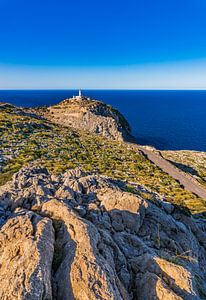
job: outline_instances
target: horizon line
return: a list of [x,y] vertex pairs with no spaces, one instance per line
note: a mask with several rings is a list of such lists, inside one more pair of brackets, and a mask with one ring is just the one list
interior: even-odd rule
[[[206,88],[81,88],[82,92],[84,90],[119,90],[144,91],[178,91],[176,90],[183,91],[206,91]],[[41,91],[50,90],[60,91],[63,90],[67,91],[71,90],[71,91],[75,90],[79,90],[79,88],[0,88],[0,91],[28,91],[43,90]]]

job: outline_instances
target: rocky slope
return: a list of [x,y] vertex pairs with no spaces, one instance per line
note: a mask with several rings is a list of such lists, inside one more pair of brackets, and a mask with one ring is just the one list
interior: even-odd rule
[[78,129],[86,130],[96,134],[99,134],[111,139],[120,141],[125,140],[131,140],[131,130],[129,125],[125,118],[116,110],[110,106],[102,102],[90,99],[83,96],[79,96],[69,99],[65,100],[56,105],[48,107],[48,110],[43,111],[43,115],[51,121],[65,126],[69,126]]
[[[126,191],[125,183],[98,175],[93,175],[83,172],[79,169],[69,171],[61,175],[55,176],[50,174],[46,169],[34,167],[28,167],[20,170],[10,182],[0,188],[0,299],[42,299],[87,300],[98,299],[102,300],[157,299],[206,299],[206,220],[195,219],[170,203],[160,201],[157,197],[150,201]],[[135,189],[141,189],[140,185]]]
[[13,174],[17,172],[29,162],[47,168],[53,174],[62,173],[69,169],[74,169],[78,166],[83,170],[87,172],[91,171],[117,179],[126,180],[128,183],[128,190],[130,190],[130,182],[137,182],[151,191],[149,198],[153,198],[153,193],[157,193],[166,200],[188,208],[193,213],[200,213],[206,211],[206,204],[204,200],[189,192],[182,187],[179,183],[166,173],[160,169],[143,155],[134,144],[109,140],[99,135],[55,124],[35,114],[33,110],[13,106],[8,104],[5,104],[0,107],[0,186],[3,185],[12,178]]

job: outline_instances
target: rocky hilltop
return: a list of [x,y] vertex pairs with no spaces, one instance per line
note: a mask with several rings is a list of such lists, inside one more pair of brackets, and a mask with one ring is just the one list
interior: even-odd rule
[[104,137],[119,141],[131,139],[131,130],[129,125],[127,121],[122,114],[109,105],[99,101],[93,100],[89,98],[82,96],[78,96],[70,99],[65,100],[56,105],[48,107],[46,111],[43,112],[44,116],[53,122],[66,126],[69,126],[78,129],[89,131],[93,133],[103,135]]
[[[124,182],[103,176],[85,173],[78,169],[68,171],[60,175],[51,175],[47,169],[27,166],[14,175],[12,180],[0,188],[0,299],[28,299],[37,300],[42,299],[87,300],[98,299],[102,300],[157,299],[206,299],[206,220],[195,219],[176,206],[155,197],[152,201],[144,199],[140,196],[129,192]],[[134,184],[132,190],[141,191],[142,187]]]

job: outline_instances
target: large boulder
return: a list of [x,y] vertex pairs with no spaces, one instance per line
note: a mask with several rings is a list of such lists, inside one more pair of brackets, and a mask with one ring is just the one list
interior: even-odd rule
[[64,233],[63,235],[58,234],[58,241],[60,251],[63,253],[61,261],[57,267],[56,272],[54,277],[57,299],[61,299],[70,300],[74,299],[83,300],[108,299],[120,300],[123,299],[129,299],[129,296],[120,280],[119,279],[114,268],[112,268],[112,262],[104,258],[99,252],[98,245],[101,241],[101,237],[98,231],[92,223],[82,219],[66,205],[56,200],[52,200],[43,204],[42,209],[42,213],[59,222],[59,226],[62,226]]
[[33,300],[46,299],[52,299],[52,265],[54,245],[54,232],[51,219],[44,218],[30,211],[23,209],[18,209],[9,216],[6,222],[2,227],[0,231],[0,299],[4,300],[17,299]]

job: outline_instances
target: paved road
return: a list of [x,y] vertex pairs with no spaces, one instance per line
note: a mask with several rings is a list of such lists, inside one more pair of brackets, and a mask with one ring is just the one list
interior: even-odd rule
[[179,170],[175,167],[169,162],[160,155],[155,153],[140,146],[136,146],[143,154],[147,156],[147,158],[155,164],[165,172],[169,174],[172,177],[177,180],[183,185],[185,189],[197,195],[201,198],[206,199],[206,190],[205,188],[200,186],[198,182],[197,183],[195,179],[187,177],[183,172]]

